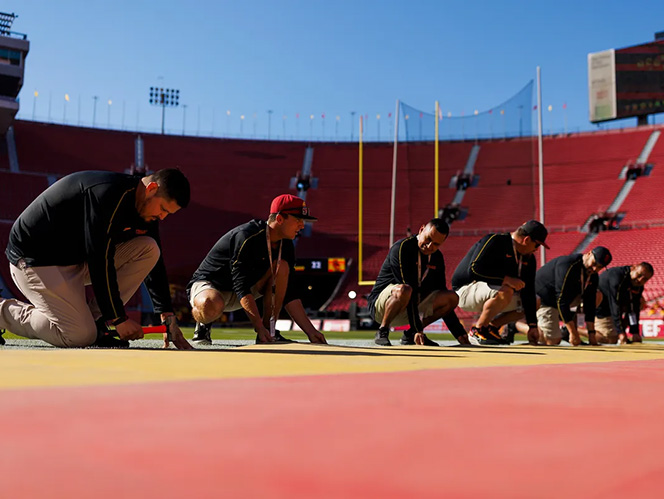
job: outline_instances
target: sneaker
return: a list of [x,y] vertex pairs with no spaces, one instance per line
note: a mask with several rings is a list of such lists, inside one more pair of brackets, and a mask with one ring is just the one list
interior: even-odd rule
[[[280,331],[279,330],[275,330],[274,342],[277,343],[296,343],[297,341],[289,339],[281,335]],[[260,344],[259,338],[257,334],[256,339],[256,344]]]
[[297,341],[289,339],[282,336],[279,330],[275,330],[275,342],[282,343],[294,343]]
[[0,329],[0,346],[4,345],[6,344],[6,340],[3,337],[3,333],[4,335],[5,331],[4,329]]
[[129,348],[129,340],[124,340],[114,337],[110,334],[106,335],[102,335],[98,337],[94,344],[91,345],[91,348],[109,348],[122,349]]
[[375,336],[375,344],[381,346],[391,346],[391,343],[389,339],[389,328],[379,328]]
[[90,346],[93,348],[129,348],[129,341],[114,337],[114,335],[117,335],[117,331],[111,331],[107,326],[103,318],[96,320],[97,334],[97,340]]
[[197,344],[202,345],[212,345],[211,334],[211,324],[196,323],[194,334],[192,341]]
[[[486,345],[502,345],[509,344],[500,335],[498,329],[494,326],[483,326],[479,328],[473,326],[469,335],[469,339],[473,344]],[[478,343],[474,343],[471,337],[475,339]]]
[[412,329],[407,329],[409,330],[404,330],[400,342],[401,345],[415,345],[414,332],[413,334]]

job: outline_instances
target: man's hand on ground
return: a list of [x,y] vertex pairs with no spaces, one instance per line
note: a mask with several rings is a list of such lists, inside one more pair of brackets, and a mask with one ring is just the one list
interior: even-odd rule
[[321,332],[316,330],[315,333],[309,334],[308,333],[308,337],[311,343],[320,344],[327,344],[326,338],[325,337]]
[[258,337],[258,343],[269,343],[274,342],[274,338],[271,336],[270,331],[265,327],[263,326],[256,330]]
[[531,326],[533,327],[529,327],[527,335],[528,343],[535,346],[538,345],[540,335],[539,330],[537,326]]
[[185,339],[182,332],[177,324],[173,323],[168,326],[169,330],[168,332],[165,332],[163,336],[164,340],[164,344],[163,348],[169,348],[169,333],[170,331],[170,340],[177,349],[188,350],[194,349],[192,345]]

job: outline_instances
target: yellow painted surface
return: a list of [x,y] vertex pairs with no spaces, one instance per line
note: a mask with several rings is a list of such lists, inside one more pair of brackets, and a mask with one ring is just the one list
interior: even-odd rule
[[30,350],[0,349],[0,390],[34,387],[82,386],[231,378],[410,371],[415,370],[572,363],[653,360],[664,359],[664,345],[634,345],[623,347],[578,348],[560,347],[530,347],[526,346],[466,348],[455,347],[439,348],[406,347],[376,348],[321,346],[304,344],[242,346],[233,350],[169,351],[132,349],[126,350],[68,350],[64,349]]

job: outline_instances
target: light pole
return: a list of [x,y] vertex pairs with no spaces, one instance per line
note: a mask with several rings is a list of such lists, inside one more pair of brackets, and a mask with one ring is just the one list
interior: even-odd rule
[[186,110],[188,106],[184,104],[183,103],[182,109],[183,107],[183,117],[182,132],[183,137],[185,134],[186,114]]
[[159,87],[150,87],[150,95],[149,102],[150,104],[162,107],[161,134],[165,134],[165,111],[166,107],[175,107],[179,106],[179,89],[171,89]]
[[35,121],[36,111],[36,104],[37,98],[39,95],[38,91],[35,90],[34,93],[33,107],[32,120]]
[[94,100],[93,109],[92,125],[93,129],[95,127],[96,117],[96,108],[98,97],[99,96],[93,96],[93,102]]
[[352,143],[354,139],[354,117],[356,113],[355,111],[352,111],[350,112],[351,116],[351,132],[350,139]]
[[68,94],[65,94],[64,99],[65,100],[63,108],[63,124],[66,124],[66,119],[67,103],[68,103],[70,99]]
[[111,129],[110,128],[110,123],[111,109],[112,101],[110,98],[107,103],[108,103],[107,114],[107,128]]
[[268,115],[268,140],[270,140],[271,136],[271,116],[273,112],[272,110],[269,110],[267,111]]

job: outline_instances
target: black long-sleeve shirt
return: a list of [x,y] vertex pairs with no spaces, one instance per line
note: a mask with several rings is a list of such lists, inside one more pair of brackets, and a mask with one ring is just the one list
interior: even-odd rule
[[457,267],[452,278],[452,287],[456,290],[475,281],[482,281],[492,285],[502,285],[505,276],[522,280],[526,286],[519,292],[526,319],[529,324],[536,324],[536,310],[535,287],[536,260],[533,254],[521,255],[516,252],[510,232],[499,234],[488,234],[473,245]]
[[598,284],[598,274],[589,274],[582,263],[583,254],[573,254],[554,258],[537,271],[536,282],[536,292],[544,306],[556,307],[563,322],[570,322],[575,317],[570,308],[573,301],[582,295],[583,308],[586,322],[594,322],[596,306],[596,295]]
[[[419,315],[418,304],[432,293],[439,290],[446,290],[445,264],[443,255],[439,250],[428,256],[423,255],[419,249],[416,235],[399,240],[392,245],[378,275],[376,282],[368,298],[368,303],[371,314],[375,317],[375,303],[382,291],[390,284],[408,284],[412,289],[411,297],[407,307],[409,325],[417,331],[423,331],[423,326]],[[451,311],[442,318],[452,334],[457,338],[466,333],[455,312]],[[421,257],[420,274],[418,279],[418,261]]]
[[[147,222],[140,217],[135,206],[136,189],[141,178],[121,173],[87,171],[71,174],[57,181],[36,198],[17,219],[11,229],[6,254],[10,262],[16,266],[21,258],[29,266],[66,266],[87,263],[94,292],[104,319],[111,320],[125,315],[124,307],[119,293],[114,260],[116,244],[143,235],[153,237],[159,246],[158,222]],[[168,280],[162,256],[145,280],[157,314],[172,311]]]
[[[187,287],[188,297],[194,281],[210,281],[215,288],[221,291],[233,291],[240,299],[247,295],[251,295],[251,288],[268,272],[270,264],[267,248],[266,221],[255,219],[233,229],[225,234],[217,241],[193,275]],[[282,239],[282,263],[289,266],[291,276],[294,270],[295,254],[293,241],[289,239]],[[291,284],[294,280],[290,278],[284,301],[284,305],[290,303],[295,298]],[[272,247],[272,260],[276,263],[279,252],[279,243],[276,248]]]
[[641,304],[641,298],[644,290],[643,286],[633,286],[630,273],[632,267],[628,266],[612,267],[604,271],[599,277],[599,289],[603,295],[603,299],[596,311],[596,316],[601,318],[612,317],[617,331],[621,333],[625,333],[625,324],[622,319],[624,313],[634,313],[636,322],[634,326],[638,329],[639,319]]

